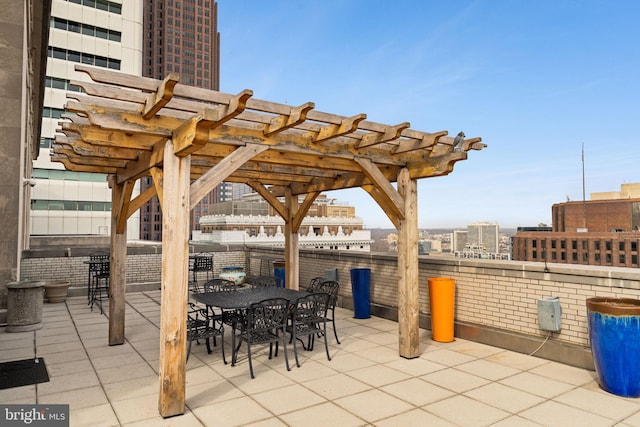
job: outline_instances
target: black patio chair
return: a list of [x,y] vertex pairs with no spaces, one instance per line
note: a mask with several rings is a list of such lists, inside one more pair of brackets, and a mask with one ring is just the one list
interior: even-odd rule
[[195,254],[190,256],[189,263],[189,269],[193,275],[193,279],[190,285],[194,292],[199,292],[199,283],[198,281],[199,273],[205,273],[206,277],[206,280],[213,276],[213,255],[204,253],[202,254]]
[[239,342],[237,346],[235,345],[236,336],[235,332],[232,337],[232,346],[233,350],[232,361],[232,367],[237,361],[237,356],[239,348],[243,341],[247,343],[247,352],[251,378],[255,378],[252,363],[252,346],[262,344],[269,344],[269,360],[273,355],[273,346],[275,343],[275,355],[277,358],[279,343],[282,343],[285,357],[286,368],[289,372],[290,370],[286,345],[286,330],[290,301],[284,298],[270,298],[250,305],[246,314],[246,322],[237,335]]
[[337,344],[341,344],[338,337],[335,320],[335,312],[340,285],[338,281],[324,280],[315,280],[320,278],[316,278],[311,281],[309,286],[307,289],[308,292],[324,292],[330,295],[328,306],[332,313],[327,312],[327,320],[331,321],[335,337]]
[[232,291],[237,290],[236,283],[230,280],[225,279],[221,278],[213,278],[204,283],[203,288],[204,292],[211,292]]
[[110,269],[110,254],[103,251],[98,251],[89,255],[89,278],[88,302],[92,312],[94,304],[98,304],[100,308],[100,313],[103,314],[103,309],[102,302],[103,294],[108,297],[109,293]]
[[[331,360],[326,334],[327,312],[330,295],[324,292],[315,292],[298,298],[294,304],[287,330],[291,335],[291,340],[293,343],[296,365],[300,367],[297,349],[297,341],[300,340],[303,344],[303,348],[310,351],[313,350],[316,335],[323,338],[326,354],[329,361]],[[307,336],[307,342],[306,347],[301,339]]]
[[274,276],[258,276],[250,279],[251,286],[255,288],[262,287],[277,287],[280,283],[280,279]]
[[210,339],[214,341],[214,345],[216,345],[216,337],[220,336],[222,356],[224,364],[227,364],[224,347],[224,327],[221,316],[217,316],[212,309],[206,307],[202,308],[190,302],[187,314],[187,342],[188,340],[187,361],[190,355],[192,342],[195,341],[199,344],[199,340],[204,340],[206,345],[208,354],[212,354]]
[[[204,283],[203,288],[203,292],[229,292],[237,290],[237,284],[233,281],[221,278],[213,278]],[[242,325],[246,316],[243,310],[228,310],[213,314],[225,324],[232,327],[234,329]],[[214,346],[216,343],[215,336],[214,338]]]

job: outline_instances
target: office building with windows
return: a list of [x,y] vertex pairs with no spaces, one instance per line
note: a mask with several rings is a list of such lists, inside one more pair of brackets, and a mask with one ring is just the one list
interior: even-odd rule
[[[63,117],[68,91],[82,93],[71,81],[89,80],[85,73],[78,72],[74,69],[77,64],[122,71],[126,73],[140,75],[142,70],[142,0],[52,0],[49,24],[49,40],[39,154],[33,162],[33,176],[35,185],[31,192],[31,235],[55,235],[92,234],[109,235],[111,219],[111,192],[104,174],[66,171],[63,164],[50,161],[51,148]],[[137,239],[139,235],[139,215],[135,214],[129,220],[127,230],[128,239]]]
[[591,200],[560,203],[552,205],[552,231],[520,231],[513,237],[513,256],[514,260],[556,263],[639,268],[640,264],[639,254],[640,238],[640,184],[623,184],[620,192],[595,193],[591,194]]
[[[219,50],[220,38],[217,28],[217,3],[213,0],[144,0],[143,17],[143,75],[157,79],[163,79],[170,73],[178,74],[180,83],[206,89],[219,90],[220,83],[219,62]],[[140,238],[144,240],[162,241],[162,214],[158,198],[156,196],[140,209]],[[208,195],[201,200],[191,211],[190,226],[192,230],[199,229],[200,218],[209,214],[209,208],[211,204],[232,199],[231,183],[222,183]],[[154,185],[150,176],[140,180],[141,192]]]

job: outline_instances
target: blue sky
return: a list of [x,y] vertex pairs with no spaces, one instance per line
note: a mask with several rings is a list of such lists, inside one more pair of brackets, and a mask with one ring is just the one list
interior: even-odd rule
[[[584,144],[587,199],[591,192],[617,191],[623,183],[639,182],[640,88],[640,1],[632,0],[445,0],[386,1],[374,0],[218,0],[218,28],[221,35],[221,91],[232,93],[251,88],[256,98],[295,105],[313,101],[317,110],[348,116],[366,112],[368,120],[392,125],[409,120],[413,129],[430,132],[448,130],[452,136],[462,129],[468,137],[482,137],[488,148],[470,152],[467,160],[457,163],[451,175],[418,181],[419,221],[420,228],[459,227],[478,221],[496,222],[503,228],[551,223],[551,204],[583,198],[581,149]],[[381,209],[362,189],[331,192],[330,196],[355,206],[366,227],[393,228]]]

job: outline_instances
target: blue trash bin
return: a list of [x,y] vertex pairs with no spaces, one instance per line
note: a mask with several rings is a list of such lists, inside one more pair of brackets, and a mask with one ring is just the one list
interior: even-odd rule
[[354,317],[358,319],[365,319],[370,317],[370,268],[354,268],[350,270],[353,302],[354,306]]
[[285,277],[285,261],[283,260],[281,261],[273,261],[274,276],[279,279],[278,287],[284,287],[286,286]]

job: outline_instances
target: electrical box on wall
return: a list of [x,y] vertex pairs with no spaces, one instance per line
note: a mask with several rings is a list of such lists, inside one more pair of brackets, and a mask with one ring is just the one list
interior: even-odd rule
[[557,332],[561,330],[561,317],[562,311],[558,297],[545,297],[537,300],[538,318],[539,327],[543,330],[554,332]]

